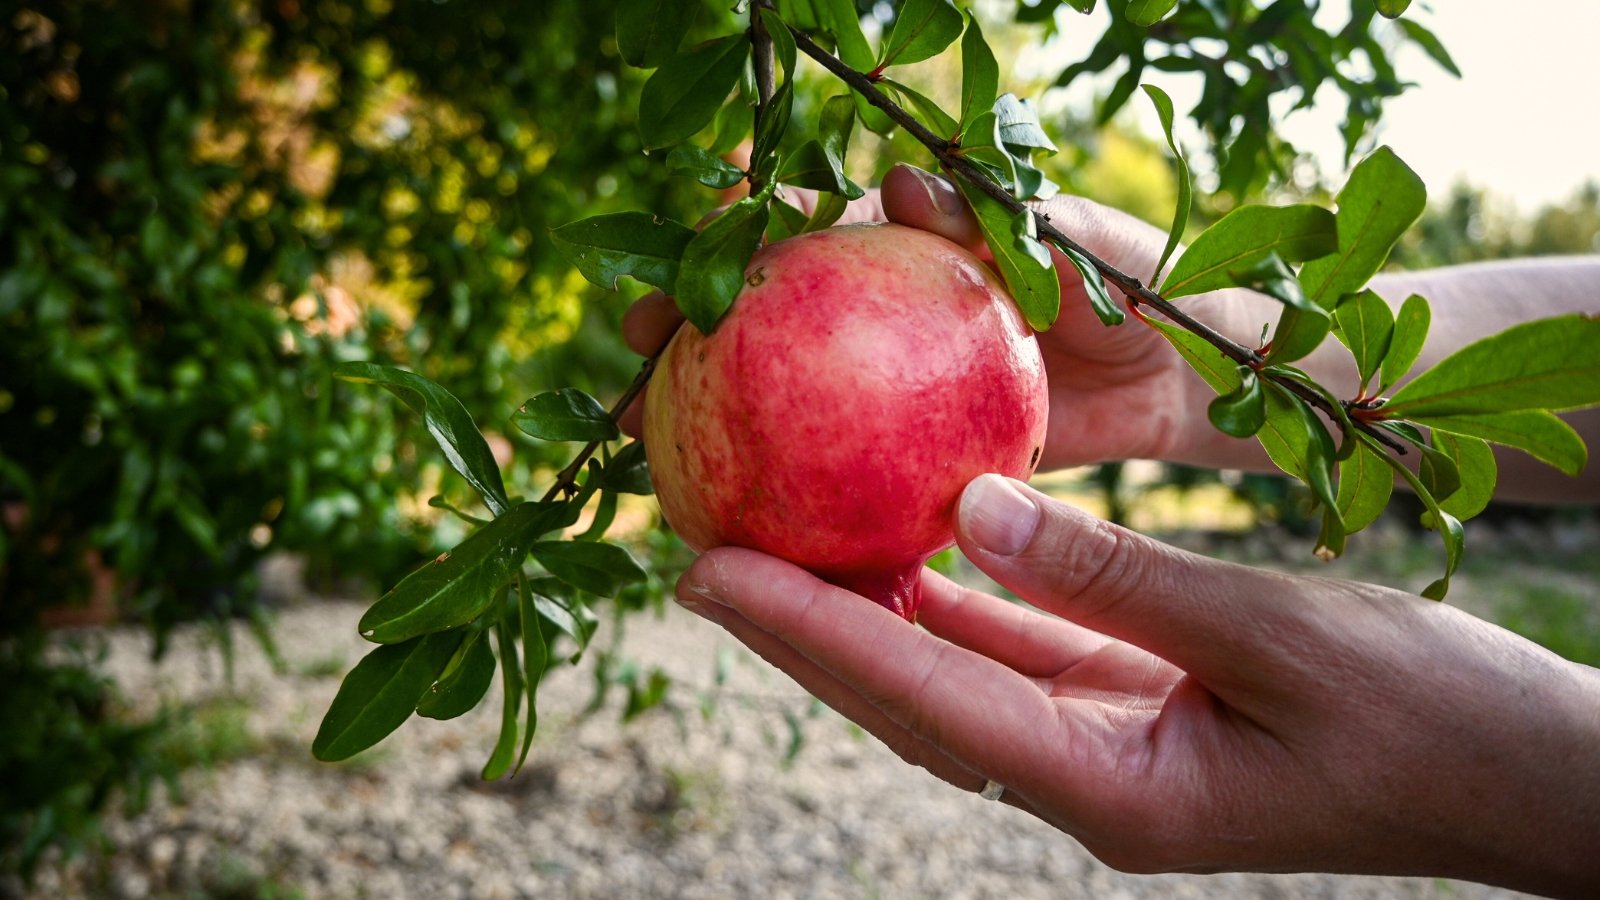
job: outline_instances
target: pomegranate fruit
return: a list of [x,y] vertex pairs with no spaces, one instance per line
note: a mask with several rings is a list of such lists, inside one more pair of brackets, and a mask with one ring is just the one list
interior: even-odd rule
[[889,223],[835,227],[774,243],[754,254],[742,290],[711,336],[685,324],[661,356],[646,399],[644,442],[661,509],[668,522],[696,552],[722,545],[746,546],[783,558],[912,619],[918,606],[921,568],[929,557],[953,543],[953,513],[963,486],[986,471],[1025,479],[1039,460],[1047,418],[1046,380],[1038,344],[996,276],[969,252],[931,233]]

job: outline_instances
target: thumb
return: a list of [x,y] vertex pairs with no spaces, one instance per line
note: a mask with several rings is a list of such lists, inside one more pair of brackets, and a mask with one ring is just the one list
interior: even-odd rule
[[879,191],[885,217],[891,222],[932,232],[985,257],[987,253],[980,228],[971,209],[953,184],[934,174],[906,164],[896,164],[883,178]]
[[1145,649],[1183,669],[1214,690],[1232,687],[1261,689],[1263,678],[1279,681],[1295,667],[1295,645],[1303,646],[1307,629],[1317,630],[1319,617],[1306,611],[1332,591],[1333,582],[1294,577],[1214,560],[1183,551],[1103,521],[1053,499],[1017,481],[990,474],[978,477],[966,487],[958,507],[957,540],[965,555],[991,577],[1037,607]]

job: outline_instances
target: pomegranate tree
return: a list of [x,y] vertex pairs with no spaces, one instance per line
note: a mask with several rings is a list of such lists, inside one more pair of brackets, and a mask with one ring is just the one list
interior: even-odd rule
[[775,243],[754,254],[739,297],[709,336],[689,324],[680,329],[660,359],[646,402],[644,440],[660,504],[668,523],[697,551],[728,544],[758,549],[796,563],[835,584],[856,591],[910,619],[918,607],[920,570],[929,557],[951,544],[954,506],[966,483],[985,471],[1026,478],[1039,459],[1047,418],[1046,378],[1036,341],[995,275],[970,253],[938,236],[896,224],[835,227]]

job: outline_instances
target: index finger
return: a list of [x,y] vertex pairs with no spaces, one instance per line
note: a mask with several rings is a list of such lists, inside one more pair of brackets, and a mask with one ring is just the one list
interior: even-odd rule
[[625,341],[631,349],[643,356],[652,356],[663,348],[684,320],[672,299],[658,290],[639,298],[624,314],[621,325],[621,331]]

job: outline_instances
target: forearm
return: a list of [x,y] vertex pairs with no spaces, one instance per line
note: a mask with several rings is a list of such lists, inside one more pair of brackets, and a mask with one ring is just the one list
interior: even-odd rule
[[[1413,292],[1428,299],[1433,316],[1428,339],[1413,371],[1421,372],[1463,346],[1525,321],[1570,313],[1600,314],[1600,257],[1561,257],[1463,265],[1414,273],[1382,274],[1373,279],[1372,288],[1396,309]],[[1600,467],[1590,465],[1576,480],[1521,453],[1497,448],[1500,475],[1497,496],[1506,500],[1540,503],[1590,503],[1600,501]],[[1199,409],[1189,430],[1193,439],[1176,451],[1172,461],[1211,467],[1269,471],[1272,465],[1256,441],[1232,439],[1210,427],[1202,413],[1211,393],[1195,375],[1184,388],[1193,396],[1190,406]],[[1263,325],[1276,322],[1282,306],[1253,292],[1234,290],[1198,298],[1195,307],[1201,317],[1232,338],[1251,347],[1258,343]],[[1340,397],[1353,398],[1359,386],[1352,358],[1340,342],[1329,338],[1317,351],[1297,364]],[[1600,444],[1600,408],[1562,415],[1591,448]]]

